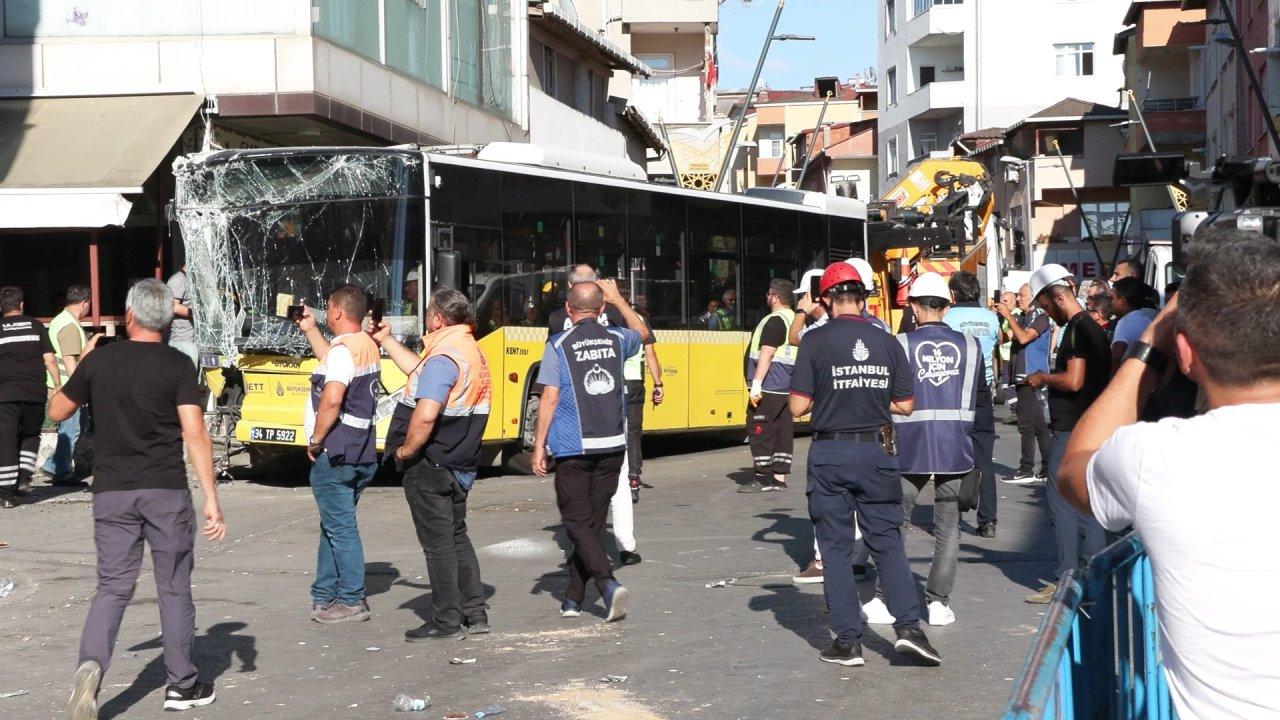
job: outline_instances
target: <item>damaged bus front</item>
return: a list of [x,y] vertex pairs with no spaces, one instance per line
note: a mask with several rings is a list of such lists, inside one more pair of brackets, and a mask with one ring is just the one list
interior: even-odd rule
[[[180,228],[192,290],[198,339],[211,388],[221,404],[239,405],[235,437],[257,455],[269,447],[304,447],[303,415],[310,392],[309,374],[316,364],[303,335],[288,317],[288,306],[304,302],[313,308],[323,330],[325,295],[342,284],[353,283],[386,300],[386,317],[396,334],[410,343],[419,342],[424,285],[418,278],[429,277],[423,263],[426,244],[424,158],[420,150],[327,149],[322,152],[304,149],[225,151],[188,156],[175,161],[176,191],[174,213]],[[385,389],[403,387],[405,377],[384,357],[378,419],[379,447],[385,435],[393,400]]]

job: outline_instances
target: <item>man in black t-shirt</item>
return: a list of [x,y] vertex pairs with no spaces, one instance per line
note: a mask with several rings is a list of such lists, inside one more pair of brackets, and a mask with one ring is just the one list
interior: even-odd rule
[[17,495],[29,488],[36,463],[46,396],[46,372],[56,385],[60,382],[53,349],[44,325],[37,320],[24,314],[24,297],[21,289],[13,286],[0,287],[0,414],[0,507],[14,507]]
[[191,658],[196,616],[191,591],[196,520],[183,457],[183,444],[205,495],[203,534],[220,541],[226,533],[214,483],[211,442],[204,423],[200,396],[188,357],[162,340],[174,316],[172,294],[165,284],[153,278],[135,284],[127,294],[126,327],[129,340],[99,348],[87,347],[67,384],[50,401],[49,416],[56,421],[66,420],[84,404],[93,404],[96,422],[93,510],[98,582],[81,637],[78,666],[67,714],[74,720],[96,717],[98,690],[141,568],[144,542],[151,547],[168,683],[163,709],[184,710],[209,704],[216,700],[212,685],[200,682]]
[[[1057,476],[1071,433],[1080,417],[1104,390],[1110,379],[1111,371],[1110,343],[1105,333],[1080,305],[1070,280],[1061,279],[1040,289],[1035,299],[1040,308],[1062,327],[1062,336],[1053,373],[1036,372],[1027,377],[1026,383],[1033,388],[1047,387],[1049,392],[1051,439],[1049,452],[1047,497],[1057,553],[1056,579],[1068,570],[1076,568],[1105,547],[1105,532],[1097,520],[1076,510],[1059,492]],[[1029,603],[1044,604],[1050,602],[1056,590],[1056,583],[1047,583],[1040,591],[1025,598]]]

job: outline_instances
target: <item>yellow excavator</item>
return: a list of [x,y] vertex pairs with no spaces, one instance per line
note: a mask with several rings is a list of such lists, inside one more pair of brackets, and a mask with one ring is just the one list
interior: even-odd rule
[[926,157],[911,164],[879,201],[868,203],[868,259],[876,275],[876,286],[881,289],[878,298],[873,298],[871,310],[896,329],[901,319],[911,282],[921,273],[932,271],[947,276],[962,269],[977,273],[979,264],[987,262],[987,248],[998,244],[986,242],[996,226],[992,221],[995,205],[993,186],[984,166],[977,162],[961,158]]

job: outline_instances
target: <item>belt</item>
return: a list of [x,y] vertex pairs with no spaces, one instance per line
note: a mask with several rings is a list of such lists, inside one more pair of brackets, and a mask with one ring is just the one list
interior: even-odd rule
[[847,441],[857,443],[881,443],[879,432],[817,432],[812,435],[815,440],[832,440]]

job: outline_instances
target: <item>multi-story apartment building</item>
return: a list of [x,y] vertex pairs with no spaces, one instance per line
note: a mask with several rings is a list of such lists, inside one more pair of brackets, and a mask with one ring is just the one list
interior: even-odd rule
[[1251,88],[1236,51],[1229,43],[1229,31],[1223,22],[1221,0],[1182,0],[1181,9],[1206,11],[1208,21],[1198,83],[1203,90],[1206,121],[1205,157],[1211,162],[1222,155],[1237,157],[1276,157],[1280,152],[1270,140],[1265,120],[1267,114],[1275,118],[1280,111],[1280,0],[1231,0],[1232,12],[1239,27],[1249,62],[1260,81],[1267,105],[1262,108]]
[[947,147],[957,135],[991,127],[1006,127],[1066,97],[1113,105],[1120,101],[1117,89],[1123,81],[1120,60],[1107,52],[1129,3],[1125,0],[878,0],[878,74],[880,81],[879,137],[881,182],[898,174],[913,158]]
[[[1205,13],[1204,9],[1182,10],[1180,0],[1136,0],[1131,3],[1123,21],[1127,28],[1116,34],[1113,52],[1124,59],[1125,87],[1134,93],[1128,107],[1130,119],[1125,146],[1125,153],[1158,151],[1182,153],[1191,162],[1204,163],[1206,143],[1206,113],[1204,104],[1203,63],[1206,36]],[[1169,240],[1175,204],[1166,186],[1139,186],[1130,189],[1130,216],[1126,236],[1136,240]]]
[[[172,159],[205,146],[244,148],[275,146],[419,144],[473,146],[495,141],[531,142],[643,161],[663,144],[651,125],[619,96],[632,76],[649,77],[654,71],[623,46],[601,35],[602,28],[623,28],[608,11],[583,19],[568,1],[491,0],[0,0],[0,285],[18,281],[27,289],[29,310],[46,317],[57,310],[56,294],[72,283],[90,283],[93,293],[93,325],[122,314],[125,284],[132,278],[170,273],[175,257],[164,209],[173,192]],[[672,0],[668,9],[681,24],[684,10],[715,8],[714,0]],[[578,7],[600,10],[609,5],[578,0]]]

